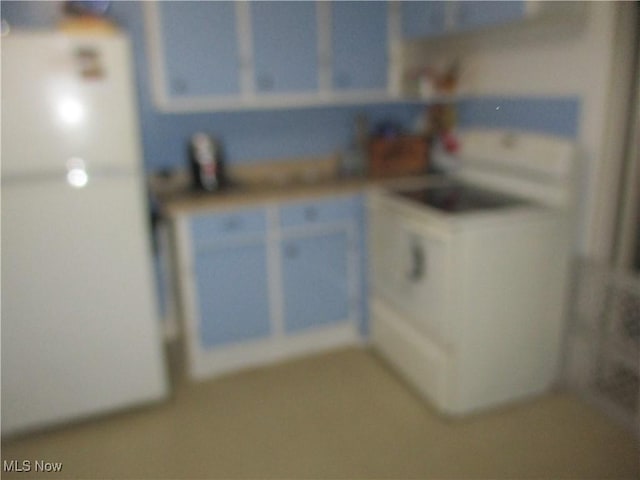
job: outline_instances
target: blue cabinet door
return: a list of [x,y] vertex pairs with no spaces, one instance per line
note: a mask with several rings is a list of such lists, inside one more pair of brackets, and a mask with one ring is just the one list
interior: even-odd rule
[[197,250],[194,261],[197,305],[199,309],[199,333],[202,346],[208,348],[266,337],[270,335],[269,302],[267,283],[267,268],[266,245],[264,241],[219,245]]
[[260,93],[291,93],[315,91],[318,87],[318,44],[316,2],[303,1],[299,2],[264,2],[251,2],[250,7],[256,90]]
[[346,230],[332,233],[314,235],[305,237],[285,238],[282,243],[281,248],[284,297],[284,324],[286,333],[294,333],[320,326],[333,324],[348,320],[350,316],[348,252],[348,239]]
[[332,74],[332,85],[335,90],[370,89],[385,89],[387,85],[388,43],[388,2],[368,2],[338,1],[332,3],[331,8]]
[[508,23],[525,17],[525,1],[479,1],[470,1],[456,2],[455,6],[456,10],[454,25],[456,30],[467,30],[506,23]]
[[224,2],[171,1],[158,3],[160,25],[165,66],[165,75],[168,93],[172,97],[179,97],[203,95],[227,95],[239,93],[239,62],[235,7],[233,2]]
[[437,36],[446,32],[446,2],[440,1],[405,1],[401,3],[401,18],[402,34],[403,38],[408,39]]

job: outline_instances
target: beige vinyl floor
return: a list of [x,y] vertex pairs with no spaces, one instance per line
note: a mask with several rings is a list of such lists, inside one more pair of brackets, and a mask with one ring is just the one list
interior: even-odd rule
[[[353,348],[300,359],[265,368],[246,371],[195,384],[177,380],[172,398],[164,403],[2,442],[2,460],[30,460],[33,470],[36,460],[64,463],[60,474],[41,474],[41,478],[403,478],[571,479],[640,478],[638,439],[596,410],[567,393],[553,393],[502,409],[455,421],[441,418],[370,351]],[[33,472],[3,474],[3,478],[36,478]]]

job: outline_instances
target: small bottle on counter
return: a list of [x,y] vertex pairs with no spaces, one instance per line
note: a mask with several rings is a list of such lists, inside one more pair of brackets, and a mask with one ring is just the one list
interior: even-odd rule
[[217,191],[225,186],[224,175],[222,152],[219,142],[209,135],[201,132],[198,132],[191,136],[189,143],[189,161],[192,173],[192,177],[194,188],[201,190],[212,192]]

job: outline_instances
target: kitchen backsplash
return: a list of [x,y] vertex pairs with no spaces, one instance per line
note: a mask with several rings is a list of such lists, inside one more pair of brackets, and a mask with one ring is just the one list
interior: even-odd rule
[[509,128],[551,134],[574,139],[578,134],[581,103],[579,97],[518,97],[484,96],[460,102],[457,107],[458,119],[460,127],[484,127]]

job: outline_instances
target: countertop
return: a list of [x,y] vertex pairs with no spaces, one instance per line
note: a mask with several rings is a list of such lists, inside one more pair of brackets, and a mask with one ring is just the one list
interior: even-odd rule
[[155,191],[155,196],[159,204],[162,214],[170,218],[222,209],[240,208],[252,205],[260,205],[290,201],[314,197],[346,195],[352,193],[364,192],[376,188],[400,188],[423,184],[439,177],[425,176],[417,176],[379,179],[358,177],[354,178],[338,177],[312,183],[298,183],[283,185],[276,185],[270,184],[232,187],[213,193],[196,191],[192,189],[184,188],[175,191],[159,193]]

